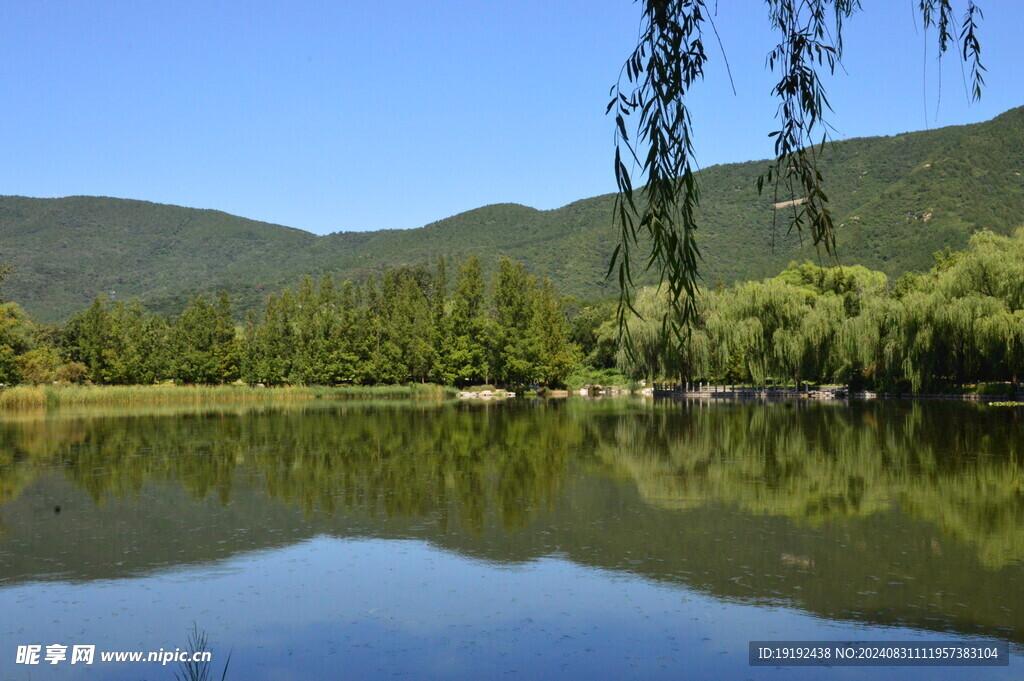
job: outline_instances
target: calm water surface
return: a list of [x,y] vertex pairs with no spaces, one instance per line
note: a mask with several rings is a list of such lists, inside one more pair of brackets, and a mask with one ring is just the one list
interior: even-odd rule
[[[0,679],[173,679],[174,667],[150,663],[17,666],[15,648],[25,644],[95,644],[98,650],[159,650],[185,646],[193,623],[209,633],[217,676],[230,651],[229,679],[411,678],[631,679],[1020,679],[1024,663],[1024,412],[965,404],[915,403],[698,405],[670,402],[572,400],[497,404],[347,403],[308,408],[101,411],[0,417]],[[749,640],[945,640],[976,638],[1010,642],[1009,668],[764,668],[747,666]]]

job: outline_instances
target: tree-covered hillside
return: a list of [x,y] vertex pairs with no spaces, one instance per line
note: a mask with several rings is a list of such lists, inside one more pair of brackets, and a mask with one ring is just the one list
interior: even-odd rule
[[[179,313],[191,295],[227,290],[240,310],[253,309],[304,274],[359,280],[390,267],[431,263],[439,256],[479,255],[490,270],[502,255],[523,262],[531,273],[552,278],[561,292],[585,299],[613,295],[616,286],[603,278],[617,235],[611,217],[612,195],[581,200],[555,210],[541,211],[515,204],[489,205],[417,229],[319,235],[212,211],[101,197],[73,197],[58,199],[0,197],[0,261],[16,266],[4,293],[42,321],[58,321],[85,307],[100,292],[120,300],[136,297],[153,310]],[[1024,110],[1023,106],[982,124],[839,142],[826,146],[824,173],[838,232],[840,262],[876,268],[892,276],[929,267],[934,250],[964,248],[971,234],[983,227],[1005,235],[1024,222]],[[772,205],[795,198],[782,191],[757,194],[756,181],[767,161],[709,167],[701,172],[700,243],[704,257],[702,273],[707,285],[764,277],[780,270],[791,260],[815,255],[785,231],[786,220]]]

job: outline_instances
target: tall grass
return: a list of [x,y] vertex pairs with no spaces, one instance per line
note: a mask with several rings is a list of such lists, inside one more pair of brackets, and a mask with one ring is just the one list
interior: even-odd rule
[[32,409],[74,406],[108,405],[198,404],[215,402],[256,403],[290,402],[333,399],[423,397],[442,397],[455,395],[454,389],[430,384],[416,384],[385,386],[294,386],[274,388],[262,388],[238,385],[199,386],[163,385],[132,386],[69,385],[57,386],[18,386],[0,390],[0,409]]
[[47,398],[46,389],[38,386],[14,386],[16,387],[7,388],[0,391],[0,408],[13,409],[19,408],[23,409],[42,408],[46,406],[47,402]]
[[[211,663],[191,661],[187,662],[179,662],[179,672],[175,672],[175,681],[210,681],[212,672]],[[208,652],[208,636],[205,630],[199,630],[197,625],[193,623],[193,629],[190,633],[188,649],[191,657],[200,652]],[[219,681],[225,681],[232,654],[229,653]]]

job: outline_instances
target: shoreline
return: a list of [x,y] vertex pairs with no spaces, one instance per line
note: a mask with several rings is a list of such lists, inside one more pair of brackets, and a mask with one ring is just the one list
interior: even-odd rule
[[[515,393],[501,389],[473,392],[432,384],[357,386],[290,386],[264,387],[232,384],[206,386],[194,385],[155,384],[126,386],[82,385],[17,386],[0,388],[0,413],[78,407],[109,406],[125,407],[140,406],[230,404],[242,405],[400,399],[450,399],[461,402],[502,401],[519,397]],[[539,395],[528,395],[523,399],[614,399],[618,397],[632,397],[710,402],[717,401],[799,401],[831,403],[876,400],[957,401],[996,404],[1000,406],[1024,406],[1024,392],[975,394],[850,392],[839,389],[806,391],[741,389],[718,386],[719,390],[677,391],[645,389],[633,392],[620,390],[584,395],[579,391],[551,390]]]
[[840,402],[886,400],[939,401],[983,402],[988,403],[1019,403],[1024,406],[1024,392],[1013,395],[997,394],[890,393],[881,393],[867,392],[844,394],[840,396],[809,393],[796,393],[776,394],[754,391],[737,391],[735,392],[703,393],[695,392],[661,392],[650,395],[656,399],[666,399],[712,401],[716,400],[729,401],[796,401],[819,402]]
[[232,403],[266,404],[286,402],[310,402],[318,400],[347,400],[403,398],[444,398],[454,396],[457,391],[447,387],[429,384],[386,385],[378,386],[298,386],[260,387],[244,385],[189,385],[158,384],[121,386],[99,385],[16,386],[0,389],[0,411],[11,411],[82,406],[113,406],[185,404]]

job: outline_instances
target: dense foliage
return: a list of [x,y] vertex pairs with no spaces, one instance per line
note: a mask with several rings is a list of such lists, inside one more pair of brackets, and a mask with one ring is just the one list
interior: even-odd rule
[[95,383],[125,385],[172,381],[183,384],[215,384],[241,380],[250,384],[279,385],[392,384],[427,381],[449,385],[498,381],[509,386],[561,385],[578,358],[562,304],[550,281],[527,274],[522,264],[502,259],[490,287],[477,258],[471,257],[459,267],[450,283],[445,259],[440,259],[435,269],[398,267],[359,286],[347,281],[338,288],[330,274],[316,282],[307,275],[296,290],[270,296],[259,313],[249,312],[243,328],[236,328],[227,292],[212,302],[200,295],[189,302],[179,316],[168,317],[146,311],[139,302],[121,303],[98,297],[87,310],[73,316],[60,330],[34,325],[14,302],[0,306],[0,383],[90,380]]
[[[1024,370],[1024,231],[1021,227],[1012,238],[983,231],[972,237],[967,252],[937,252],[935,266],[926,274],[906,274],[890,286],[886,274],[861,267],[830,268],[794,263],[777,277],[699,293],[695,298],[695,322],[680,353],[667,350],[659,321],[669,306],[664,290],[647,288],[637,296],[637,306],[643,317],[629,320],[637,352],[618,355],[627,373],[637,376],[753,383],[814,381],[833,382],[886,390],[934,390],[983,381],[1016,383]],[[603,334],[614,333],[606,325]]]
[[[36,319],[49,323],[65,321],[101,293],[119,301],[137,298],[150,310],[173,316],[200,293],[212,301],[222,289],[228,292],[237,315],[261,309],[269,292],[278,294],[306,274],[332,274],[336,281],[364,282],[371,273],[380,279],[387,267],[431,265],[442,255],[460,261],[475,253],[485,274],[492,276],[502,255],[524,263],[528,273],[552,278],[561,293],[586,301],[615,296],[617,282],[604,279],[617,235],[611,219],[614,196],[587,198],[554,210],[540,211],[514,204],[493,205],[458,214],[419,229],[340,233],[322,236],[211,211],[100,197],[49,199],[0,196],[0,262],[15,265],[6,291]],[[836,227],[838,260],[881,270],[892,278],[931,267],[930,253],[948,247],[962,250],[973,232],[985,228],[1006,236],[1020,224],[1024,209],[1024,108],[1018,108],[985,123],[884,137],[853,139],[826,146],[820,162]],[[703,256],[700,267],[705,286],[772,276],[794,259],[814,258],[814,248],[772,224],[785,222],[785,208],[774,209],[774,203],[796,198],[787,193],[758,195],[755,182],[765,167],[764,161],[708,167],[697,173],[702,199],[693,218],[701,225],[694,236]],[[636,273],[640,285],[654,282],[641,276],[642,262]]]
[[984,230],[971,238],[968,251],[937,251],[931,271],[890,280],[885,273],[858,266],[831,268],[795,262],[774,278],[700,290],[693,300],[694,318],[679,351],[669,347],[660,319],[670,308],[664,289],[649,287],[639,292],[634,303],[641,316],[628,319],[633,353],[619,346],[614,301],[590,305],[559,297],[550,281],[530,275],[523,264],[503,258],[489,277],[478,258],[470,257],[449,274],[447,260],[441,257],[434,268],[394,268],[361,284],[305,277],[296,289],[269,296],[260,310],[247,313],[243,324],[237,324],[229,294],[193,298],[177,316],[150,312],[137,302],[112,302],[100,296],[60,328],[35,324],[15,302],[0,303],[0,383],[90,382],[123,385],[175,382],[182,384],[363,385],[433,382],[441,385],[500,384],[505,386],[619,384],[631,379],[728,382],[752,384],[826,382],[887,391],[949,391],[967,384],[1018,382],[1024,369],[1024,230],[1008,237]]

